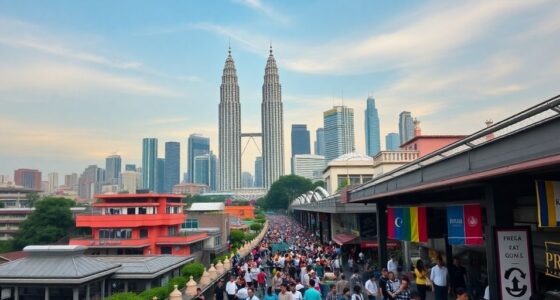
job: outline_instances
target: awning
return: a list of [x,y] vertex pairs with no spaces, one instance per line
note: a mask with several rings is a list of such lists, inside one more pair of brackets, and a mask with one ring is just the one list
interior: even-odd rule
[[[369,248],[378,248],[378,242],[376,241],[369,240],[367,241],[361,241],[360,246],[362,249]],[[399,245],[400,244],[396,241],[392,240],[388,240],[387,243],[387,248],[397,248]]]
[[333,241],[339,245],[349,244],[352,241],[357,238],[357,236],[350,234],[338,234],[334,236]]

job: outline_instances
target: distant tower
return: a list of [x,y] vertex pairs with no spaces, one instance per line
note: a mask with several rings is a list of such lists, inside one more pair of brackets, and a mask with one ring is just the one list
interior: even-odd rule
[[231,55],[231,49],[230,47],[223,71],[222,82],[220,89],[219,120],[219,191],[231,191],[241,187],[241,113],[239,97],[239,88],[234,61]]
[[210,139],[199,134],[191,134],[188,138],[188,182],[194,183],[194,164],[195,166],[194,157],[201,156],[210,153]]
[[315,149],[315,154],[318,155],[325,155],[324,133],[324,129],[323,128],[319,128],[316,130],[316,134]]
[[255,170],[254,171],[255,176],[254,177],[254,187],[263,187],[263,161],[261,156],[257,156],[259,157],[256,157],[254,165]]
[[407,111],[404,111],[400,113],[399,118],[399,131],[400,141],[401,145],[405,143],[414,137],[414,128],[413,119],[411,113]]
[[292,169],[291,171],[294,175],[294,167],[293,160],[295,155],[300,154],[310,154],[310,134],[307,129],[307,125],[303,124],[293,124],[291,130],[291,161]]
[[119,183],[119,179],[121,172],[121,166],[122,160],[120,155],[111,155],[106,158],[106,169],[105,167],[106,173],[106,183],[114,185]]
[[157,159],[156,176],[156,186],[155,191],[158,193],[164,193],[165,183],[165,159],[163,158],[159,158]]
[[284,175],[284,154],[283,131],[283,110],[281,92],[277,65],[273,54],[272,47],[270,47],[270,52],[265,69],[264,82],[262,89],[263,97],[261,108],[262,134],[263,172],[263,184],[265,188],[269,188],[280,176]]
[[386,150],[389,151],[398,151],[400,147],[400,141],[399,134],[397,133],[388,133],[385,138],[385,142]]
[[372,97],[368,97],[367,102],[367,107],[365,111],[365,123],[366,145],[366,155],[373,157],[381,150],[380,145],[380,123],[377,109],[375,105],[375,99]]
[[171,193],[174,186],[180,182],[180,142],[165,142],[165,154],[164,177],[164,182],[163,193]]
[[353,109],[345,106],[334,106],[333,108],[324,112],[323,115],[324,119],[325,157],[327,163],[332,160],[344,154],[353,152],[355,148],[354,135],[354,116]]
[[143,183],[142,185],[143,189],[147,189],[152,192],[156,192],[156,180],[157,168],[158,146],[158,140],[155,138],[144,138],[143,141],[142,164],[142,177]]

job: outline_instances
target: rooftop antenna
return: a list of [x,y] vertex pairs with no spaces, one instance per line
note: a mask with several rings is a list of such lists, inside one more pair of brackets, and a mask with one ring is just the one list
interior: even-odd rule
[[231,38],[228,38],[228,54],[231,55]]

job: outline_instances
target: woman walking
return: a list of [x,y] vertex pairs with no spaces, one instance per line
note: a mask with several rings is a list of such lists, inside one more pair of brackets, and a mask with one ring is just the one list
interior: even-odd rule
[[429,284],[428,272],[427,271],[422,260],[420,259],[419,259],[416,264],[415,273],[417,290],[420,297],[420,300],[425,300],[426,298],[426,292],[428,288]]

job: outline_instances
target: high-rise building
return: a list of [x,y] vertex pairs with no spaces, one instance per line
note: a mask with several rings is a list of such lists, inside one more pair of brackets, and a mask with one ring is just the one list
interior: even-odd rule
[[39,170],[31,169],[18,169],[14,171],[14,181],[16,185],[31,189],[41,190],[42,175]]
[[316,155],[320,155],[324,156],[325,154],[324,134],[324,129],[322,128],[318,128],[316,131],[316,140],[314,145],[315,153]]
[[293,162],[294,174],[300,176],[307,178],[314,181],[322,180],[322,173],[326,166],[325,156],[306,154],[298,154],[293,157]]
[[310,134],[307,129],[307,125],[303,124],[293,124],[291,131],[291,143],[292,157],[297,154],[310,154]]
[[143,189],[147,189],[155,193],[157,170],[158,146],[158,142],[156,138],[144,138],[143,141],[142,164],[142,178],[143,182],[142,185]]
[[388,133],[385,138],[386,150],[389,151],[395,151],[399,150],[400,146],[400,138],[398,133]]
[[332,109],[325,111],[323,115],[324,119],[324,130],[325,158],[327,163],[332,160],[344,154],[352,152],[355,148],[354,135],[354,118],[353,109],[345,106],[334,106]]
[[194,165],[194,157],[208,154],[210,151],[210,139],[199,134],[191,134],[188,139],[188,168],[187,166],[188,174],[188,182],[194,183],[194,171],[193,173]]
[[78,175],[77,173],[73,173],[71,174],[65,175],[64,181],[64,185],[74,191],[78,191]]
[[211,152],[197,157],[195,157],[194,166],[194,183],[208,185],[212,191],[215,191],[217,187],[217,159],[215,155]]
[[219,191],[231,191],[241,186],[241,111],[239,99],[239,88],[235,65],[231,53],[231,49],[229,49],[228,54],[223,71],[222,82],[220,88],[219,121]]
[[59,186],[58,179],[59,181],[59,175],[57,172],[53,172],[48,174],[48,183],[47,187],[46,192],[50,194],[55,192]]
[[159,158],[157,159],[156,176],[156,186],[155,191],[158,193],[164,193],[165,179],[165,159],[163,158]]
[[171,193],[174,185],[178,184],[180,181],[180,142],[165,142],[165,151],[164,182],[163,193]]
[[121,171],[121,164],[122,160],[120,155],[111,155],[106,158],[106,169],[105,167],[106,175],[105,173],[106,179],[106,183],[113,185],[118,184],[119,184],[119,179]]
[[256,157],[254,165],[255,170],[254,171],[255,176],[254,177],[254,187],[263,187],[263,161],[261,156],[257,156],[259,157]]
[[138,183],[137,184],[138,177],[138,173],[135,171],[125,171],[121,173],[122,181],[122,191],[126,191],[130,194],[135,194],[137,189]]
[[247,172],[242,172],[242,187],[245,188],[249,188],[253,187],[253,177],[251,173]]
[[400,113],[399,118],[399,129],[400,143],[401,145],[408,141],[414,137],[414,128],[415,128],[413,120],[411,113],[407,111],[404,111]]
[[125,171],[132,171],[136,172],[137,170],[136,165],[134,164],[126,164],[125,167]]
[[365,124],[366,146],[366,154],[372,157],[376,155],[381,149],[380,144],[380,123],[377,109],[375,105],[375,99],[372,97],[368,97],[367,102],[367,107],[365,111]]
[[81,198],[87,200],[93,199],[95,194],[99,194],[101,191],[101,186],[104,181],[105,173],[103,169],[97,167],[97,165],[89,165],[80,176],[78,180],[78,193]]
[[261,108],[262,137],[263,173],[263,184],[265,188],[269,188],[280,176],[284,175],[283,113],[281,90],[277,65],[271,47],[270,52],[265,69],[264,81],[262,89],[263,97]]

